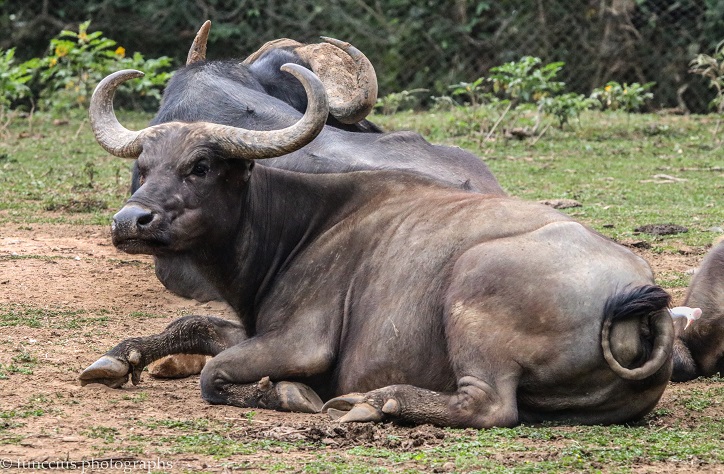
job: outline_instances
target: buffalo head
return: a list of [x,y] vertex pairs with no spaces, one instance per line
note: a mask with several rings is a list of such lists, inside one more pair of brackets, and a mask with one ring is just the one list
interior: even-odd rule
[[90,115],[91,125],[99,145],[115,156],[138,159],[141,186],[114,217],[112,232],[114,245],[127,252],[157,254],[170,250],[177,252],[196,245],[228,230],[223,228],[225,223],[232,227],[234,220],[217,217],[241,212],[238,205],[238,193],[248,179],[255,160],[280,156],[300,149],[314,139],[323,128],[329,112],[324,86],[314,73],[300,65],[286,64],[282,69],[292,74],[303,84],[308,97],[308,105],[304,116],[291,126],[278,130],[264,131],[250,130],[205,122],[170,122],[151,126],[139,131],[128,130],[118,122],[113,109],[113,98],[116,88],[125,81],[143,75],[139,71],[125,70],[110,75],[98,85],[91,100]]
[[[304,104],[294,103],[304,96],[288,89],[295,89],[294,85],[281,81],[277,74],[278,66],[267,67],[267,63],[285,59],[289,61],[299,60],[318,76],[325,88],[329,103],[329,114],[343,124],[354,124],[362,120],[370,113],[376,102],[378,87],[374,67],[365,55],[358,49],[349,43],[328,37],[321,37],[326,42],[318,44],[305,44],[286,38],[279,39],[267,42],[257,51],[248,56],[241,64],[257,74],[270,94],[298,108],[303,108]],[[201,27],[194,40],[187,56],[187,66],[206,59],[206,45],[211,25],[211,21],[206,21]],[[279,58],[279,52],[287,52],[290,56]],[[277,53],[269,56],[270,51]]]

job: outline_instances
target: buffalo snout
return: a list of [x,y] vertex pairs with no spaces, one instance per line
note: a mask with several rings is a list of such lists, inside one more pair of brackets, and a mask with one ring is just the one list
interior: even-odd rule
[[111,228],[112,238],[114,245],[128,252],[135,253],[132,248],[124,248],[131,244],[134,246],[141,242],[151,239],[158,224],[160,218],[158,214],[146,208],[136,204],[129,204],[122,208],[119,212],[114,215]]

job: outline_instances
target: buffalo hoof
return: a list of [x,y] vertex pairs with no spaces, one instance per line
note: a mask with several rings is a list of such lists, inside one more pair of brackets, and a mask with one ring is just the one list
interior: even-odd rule
[[119,388],[127,382],[130,374],[130,367],[128,363],[110,356],[104,355],[82,372],[79,378],[82,386],[93,383],[98,383],[103,384],[112,388]]
[[381,421],[388,415],[397,415],[399,411],[399,403],[395,400],[390,398],[379,407],[381,400],[370,398],[366,395],[356,393],[334,398],[325,403],[322,408],[322,412],[326,413],[332,418],[341,423],[352,422],[377,422]]
[[319,413],[323,406],[323,402],[313,389],[306,385],[299,383],[282,381],[275,384],[276,393],[282,409],[287,411],[307,413]]

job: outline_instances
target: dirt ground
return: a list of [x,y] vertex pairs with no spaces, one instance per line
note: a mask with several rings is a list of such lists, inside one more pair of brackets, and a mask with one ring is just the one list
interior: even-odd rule
[[[173,319],[185,314],[231,315],[221,303],[202,304],[173,296],[156,280],[150,257],[121,254],[112,246],[108,228],[92,226],[34,225],[30,227],[7,224],[0,227],[0,304],[36,321],[32,324],[0,324],[0,364],[6,368],[6,378],[0,381],[0,408],[2,412],[0,435],[0,467],[17,467],[18,461],[102,459],[156,460],[159,453],[164,453],[162,437],[171,433],[170,420],[210,420],[211,426],[234,424],[231,437],[242,440],[314,441],[323,443],[330,450],[344,450],[352,446],[373,446],[401,450],[439,445],[446,436],[445,430],[429,426],[407,428],[388,425],[354,424],[342,425],[329,421],[325,415],[300,415],[206,405],[200,397],[197,376],[179,380],[157,380],[145,374],[141,384],[116,391],[99,385],[79,386],[78,374],[122,338],[158,332]],[[658,272],[683,272],[695,268],[702,257],[699,251],[685,251],[680,255],[658,254],[636,248]],[[195,454],[166,452],[160,460],[173,463],[174,470],[223,472],[224,468],[208,451]],[[231,456],[228,461],[253,469],[278,457],[278,449],[272,445],[261,454]],[[660,405],[665,409],[679,396],[704,382],[670,385]],[[284,454],[285,462],[301,462],[315,454],[298,450]],[[681,419],[666,419],[666,423],[691,424],[690,414],[683,414]],[[684,288],[671,289],[676,305],[682,301]],[[649,472],[665,472],[667,466],[650,466]],[[138,441],[157,435],[157,444]],[[22,369],[7,373],[8,366]],[[720,418],[724,413],[707,413]]]

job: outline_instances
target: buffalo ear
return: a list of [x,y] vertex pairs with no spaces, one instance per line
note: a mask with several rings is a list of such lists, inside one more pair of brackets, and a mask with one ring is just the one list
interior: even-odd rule
[[255,166],[255,162],[252,160],[238,160],[242,162],[242,166],[244,166],[242,177],[244,183],[248,182],[251,176],[252,171]]

